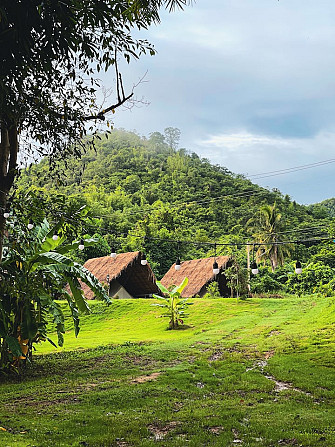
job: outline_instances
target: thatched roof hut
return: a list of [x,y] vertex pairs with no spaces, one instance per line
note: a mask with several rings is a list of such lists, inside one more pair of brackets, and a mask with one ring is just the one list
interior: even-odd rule
[[[136,252],[120,253],[114,258],[108,256],[89,259],[83,266],[96,276],[101,283],[107,285],[110,297],[129,298],[147,297],[160,292],[156,285],[156,279],[152,270],[149,264],[141,265],[142,252]],[[86,299],[94,299],[94,293],[84,283],[82,286]]]
[[227,281],[223,270],[231,265],[231,258],[228,256],[217,256],[216,261],[220,270],[219,275],[214,275],[213,270],[214,257],[192,260],[182,262],[179,272],[175,270],[175,264],[173,264],[169,270],[164,276],[160,282],[167,288],[173,285],[179,285],[186,276],[188,279],[188,283],[182,293],[182,297],[193,297],[197,295],[201,297],[204,296],[207,291],[207,287],[212,281],[217,280],[219,287],[220,296],[229,296],[230,291],[227,286]]

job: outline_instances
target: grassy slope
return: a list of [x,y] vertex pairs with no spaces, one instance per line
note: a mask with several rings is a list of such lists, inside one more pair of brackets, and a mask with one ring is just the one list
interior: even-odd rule
[[[0,431],[0,446],[8,446],[138,446],[166,445],[173,446],[222,446],[239,444],[238,439],[248,446],[269,446],[282,445],[325,446],[335,445],[335,433],[333,422],[335,416],[334,399],[335,395],[334,342],[335,303],[331,298],[292,297],[283,299],[253,299],[238,302],[230,299],[206,300],[193,300],[194,305],[189,308],[189,328],[177,331],[166,331],[167,320],[160,317],[160,309],[151,306],[151,300],[129,300],[117,301],[108,309],[101,303],[92,303],[92,315],[82,317],[82,327],[78,340],[73,336],[69,319],[64,348],[50,355],[37,356],[36,360],[22,383],[8,383],[1,385],[0,426],[8,431]],[[274,383],[263,375],[270,374],[279,380],[292,383],[299,391],[292,389],[276,392]],[[161,373],[155,380],[138,383],[135,379],[155,372]],[[38,353],[55,352],[54,348],[47,344],[38,348]],[[268,364],[258,363],[268,358]]]

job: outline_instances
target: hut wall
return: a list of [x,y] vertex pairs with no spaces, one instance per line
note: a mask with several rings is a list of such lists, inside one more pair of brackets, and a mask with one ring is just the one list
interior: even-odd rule
[[230,289],[227,285],[227,280],[224,274],[222,272],[220,275],[219,273],[218,281],[220,296],[225,297],[229,297],[230,295]]
[[221,274],[219,274],[217,279],[209,282],[203,286],[198,294],[201,298],[202,297],[209,291],[207,289],[209,284],[214,281],[217,281],[219,286],[219,292],[221,297],[230,297],[230,289],[227,285],[227,281],[225,276],[222,272]]
[[133,296],[129,294],[125,288],[116,280],[115,280],[110,283],[109,294],[110,297],[117,297],[120,299],[128,299],[133,298]]

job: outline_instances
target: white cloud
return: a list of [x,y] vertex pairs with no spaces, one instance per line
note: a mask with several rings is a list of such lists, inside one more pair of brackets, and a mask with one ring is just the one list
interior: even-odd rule
[[[149,28],[143,35],[155,44],[159,54],[153,58],[145,57],[123,70],[125,85],[131,85],[149,69],[148,82],[140,85],[136,92],[141,98],[142,94],[151,103],[148,107],[118,114],[114,117],[116,126],[136,129],[142,134],[163,130],[167,125],[181,128],[183,146],[237,173],[253,174],[306,164],[333,157],[335,145],[335,57],[335,29],[333,22],[335,11],[335,1],[295,0],[286,1],[268,0],[198,0],[192,6],[174,14],[163,13],[161,25]],[[278,187],[304,203],[335,196],[335,177],[331,171],[335,166],[330,164],[329,172],[323,167],[300,174],[266,180],[271,186]]]
[[241,147],[259,145],[282,145],[286,146],[290,144],[290,140],[282,138],[275,137],[275,138],[262,135],[255,135],[250,133],[244,132],[228,134],[210,135],[208,139],[197,142],[201,146],[212,146],[222,148],[233,149]]
[[282,192],[287,193],[300,203],[313,203],[335,195],[335,186],[334,175],[335,163],[331,161],[320,165],[284,173],[279,173],[263,178],[257,176],[269,172],[284,170],[335,159],[335,132],[322,132],[310,138],[282,138],[243,132],[210,135],[203,139],[195,142],[195,151],[215,163],[227,167],[231,172],[243,174],[256,183],[269,188],[279,188]]

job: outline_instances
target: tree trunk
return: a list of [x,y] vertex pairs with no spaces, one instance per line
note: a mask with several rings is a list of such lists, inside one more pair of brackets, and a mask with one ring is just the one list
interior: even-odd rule
[[0,122],[0,264],[2,259],[3,246],[3,242],[5,231],[5,225],[6,221],[3,215],[7,205],[8,195],[13,184],[17,167],[18,145],[18,132],[15,124],[8,125],[3,118]]
[[236,296],[238,300],[239,297],[239,272],[237,271],[236,286]]
[[5,340],[0,338],[0,370],[2,369],[6,369],[8,366],[10,361],[9,357],[8,346]]

